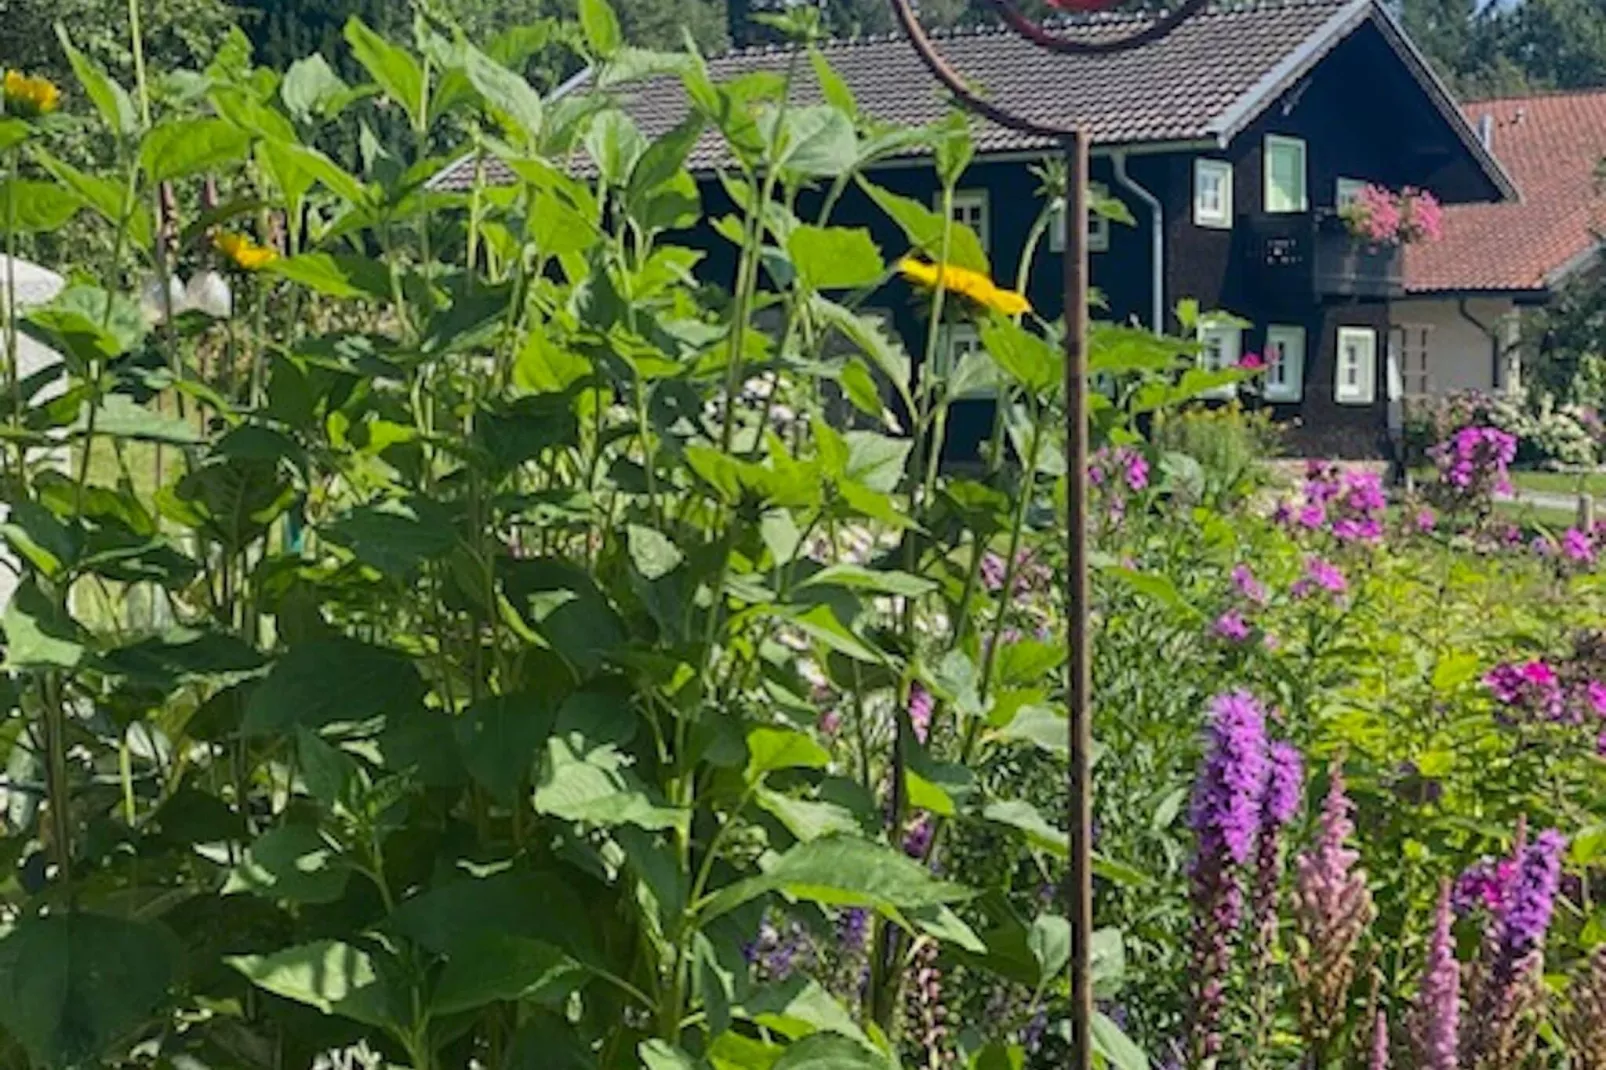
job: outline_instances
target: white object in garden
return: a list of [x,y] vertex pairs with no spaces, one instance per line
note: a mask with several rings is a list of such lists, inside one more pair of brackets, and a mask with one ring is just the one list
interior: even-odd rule
[[193,275],[184,290],[184,306],[203,313],[216,319],[226,319],[232,314],[232,292],[228,281],[216,271],[208,270]]
[[[4,317],[6,304],[13,287],[19,312],[49,302],[63,289],[65,282],[60,275],[36,264],[0,255],[0,317]],[[61,354],[20,332],[17,342],[18,373],[24,379],[48,368],[62,364]],[[0,542],[0,610],[8,604],[17,583],[19,563],[8,547]],[[66,388],[63,378],[59,377],[35,395],[35,401],[58,395]],[[52,450],[51,461],[65,470],[67,458],[65,450]],[[9,515],[9,507],[0,501],[0,523]],[[0,346],[3,346],[3,333],[0,333]]]
[[162,281],[154,275],[147,278],[141,288],[140,301],[141,311],[147,324],[154,326],[165,322],[169,313],[176,315],[184,309],[187,300],[184,285],[177,276],[169,276],[167,282],[167,292],[164,298]]

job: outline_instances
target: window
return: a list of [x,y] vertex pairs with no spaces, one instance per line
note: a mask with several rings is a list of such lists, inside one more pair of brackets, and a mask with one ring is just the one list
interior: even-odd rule
[[1400,395],[1406,398],[1422,398],[1431,394],[1431,383],[1428,364],[1429,326],[1407,324],[1394,326],[1390,338],[1391,352],[1399,369],[1400,381]]
[[1264,210],[1268,213],[1290,213],[1303,212],[1308,210],[1306,144],[1302,140],[1268,134],[1264,146]]
[[[1206,371],[1215,371],[1234,367],[1240,361],[1242,349],[1242,329],[1235,324],[1203,322],[1199,328],[1199,340],[1202,346],[1199,358],[1200,367]],[[1202,396],[1213,398],[1230,398],[1236,396],[1236,384],[1228,383],[1204,392]]]
[[1335,182],[1335,198],[1334,203],[1336,208],[1342,208],[1352,203],[1358,199],[1362,190],[1369,184],[1364,180],[1340,177]]
[[[1109,219],[1093,210],[1090,202],[1088,217],[1087,248],[1089,252],[1108,252],[1110,238]],[[1065,212],[1063,200],[1051,213],[1049,225],[1049,248],[1051,252],[1062,253],[1065,249]],[[1090,188],[1090,201],[1109,197],[1105,188],[1094,183]]]
[[1335,399],[1339,404],[1358,405],[1371,405],[1375,399],[1376,335],[1374,329],[1361,327],[1340,327],[1338,331],[1335,391]]
[[1264,382],[1264,396],[1268,401],[1297,402],[1302,396],[1306,340],[1304,327],[1278,325],[1267,328],[1264,358],[1267,364]]
[[[968,354],[983,351],[977,328],[972,324],[946,324],[941,328],[938,340],[936,373],[944,380],[950,380],[957,372],[963,358]],[[955,396],[962,399],[988,398],[994,395],[993,384],[989,383],[976,388],[960,388]]]
[[977,234],[984,250],[990,251],[989,202],[987,190],[956,190],[953,196],[952,207],[953,220],[965,224]]
[[1232,227],[1233,205],[1233,174],[1232,165],[1225,161],[1196,158],[1194,172],[1194,205],[1193,214],[1195,224],[1202,227],[1227,228]]

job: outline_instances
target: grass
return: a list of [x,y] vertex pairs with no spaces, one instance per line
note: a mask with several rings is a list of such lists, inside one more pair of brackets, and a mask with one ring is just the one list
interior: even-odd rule
[[1586,492],[1598,499],[1606,499],[1606,472],[1581,473],[1548,471],[1520,471],[1512,473],[1512,479],[1519,489],[1534,492],[1563,495],[1574,495]]

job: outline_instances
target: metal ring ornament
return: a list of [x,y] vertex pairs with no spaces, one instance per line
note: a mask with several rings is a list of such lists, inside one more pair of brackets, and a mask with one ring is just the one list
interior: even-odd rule
[[[1062,139],[1076,134],[1076,128],[1026,119],[1006,111],[977,94],[939,52],[921,24],[910,0],[891,0],[893,11],[901,29],[928,70],[969,109],[1000,125],[1034,135]],[[1096,55],[1117,53],[1137,48],[1161,39],[1207,5],[1211,0],[1190,0],[1136,32],[1121,38],[1104,41],[1083,40],[1056,33],[1027,18],[1010,0],[989,0],[990,4],[1005,24],[1020,37],[1046,50],[1066,55]],[[1088,10],[1107,5],[1092,0]]]

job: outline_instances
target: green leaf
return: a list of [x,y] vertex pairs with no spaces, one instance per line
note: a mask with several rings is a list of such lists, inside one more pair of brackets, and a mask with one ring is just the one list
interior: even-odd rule
[[9,177],[0,184],[0,228],[9,222],[17,233],[49,232],[59,229],[83,207],[83,202],[74,192],[56,183]]
[[410,1017],[401,1011],[405,1003],[390,967],[363,948],[338,941],[321,940],[268,955],[245,955],[225,957],[225,961],[257,986],[269,992],[366,1025],[395,1030]]
[[759,897],[779,891],[799,899],[831,905],[872,907],[897,918],[900,911],[964,901],[973,895],[967,888],[935,879],[924,866],[894,850],[857,837],[835,836],[798,844],[779,857],[764,874],[727,886],[708,898],[700,907],[704,923]]
[[298,757],[302,779],[310,795],[331,811],[350,800],[360,780],[359,766],[352,757],[307,729],[298,726],[296,736]]
[[431,999],[432,1015],[449,1015],[475,1009],[493,1002],[535,1000],[550,1004],[574,990],[586,978],[584,969],[564,952],[540,941],[503,933],[482,931],[452,953]]
[[99,1066],[112,1044],[144,1025],[166,997],[176,967],[172,939],[151,926],[124,919],[85,913],[63,913],[25,918],[0,941],[0,1024],[11,1039],[21,1044],[36,1065],[55,1067]]
[[[851,172],[858,160],[857,138],[851,119],[844,113],[827,104],[785,108],[769,107],[759,116],[760,129],[770,136],[775,166],[800,177],[833,177]],[[777,115],[782,116],[779,135],[773,133]]]
[[884,657],[839,620],[829,605],[819,604],[802,613],[777,613],[778,616],[829,650],[861,662],[878,664],[884,661]]
[[836,1033],[820,1032],[807,1037],[787,1048],[785,1053],[770,1070],[891,1070],[892,1065],[887,1058],[859,1041]]
[[[944,228],[950,225],[941,214],[909,198],[893,193],[861,178],[857,179],[877,205],[899,225],[912,245],[935,263],[942,255]],[[965,224],[953,221],[949,235],[948,263],[991,276],[987,257],[977,234]]]
[[1008,319],[993,316],[981,328],[981,340],[989,355],[998,367],[1028,391],[1040,397],[1052,396],[1061,387],[1064,369],[1064,354],[1046,340]]
[[252,692],[245,711],[243,729],[248,735],[267,735],[298,724],[317,729],[336,721],[359,722],[379,714],[412,709],[422,691],[422,682],[410,659],[398,652],[337,635],[295,645],[277,661],[263,682]]
[[607,59],[615,55],[623,45],[623,36],[618,18],[607,0],[579,0],[579,16],[582,29],[590,50],[600,58]]
[[1045,981],[1058,975],[1069,961],[1071,952],[1071,935],[1069,922],[1065,918],[1050,914],[1043,914],[1034,919],[1028,933],[1028,945],[1039,966],[1040,975]]
[[746,742],[749,758],[745,776],[749,783],[755,782],[771,772],[788,768],[825,768],[830,764],[831,754],[809,735],[796,730],[761,727],[749,731]]
[[858,118],[858,109],[857,102],[850,87],[832,67],[822,52],[817,48],[811,46],[809,50],[809,58],[823,97],[826,103],[853,118]]
[[826,227],[805,224],[797,227],[787,238],[787,252],[802,282],[811,289],[819,290],[855,288],[879,283],[886,271],[878,248],[866,228]]
[[232,870],[222,894],[249,893],[266,899],[311,904],[336,902],[344,895],[351,872],[333,847],[310,825],[286,824],[265,833],[249,846],[241,863]]
[[456,737],[465,768],[500,802],[513,803],[520,785],[528,783],[543,744],[552,731],[555,715],[549,695],[538,691],[488,698],[472,704],[456,722]]
[[77,666],[84,656],[83,636],[76,622],[43,592],[32,577],[25,577],[15,591],[0,618],[4,628],[6,643],[5,667],[11,669],[69,668]]
[[999,800],[988,803],[983,809],[982,815],[986,820],[1011,827],[1023,832],[1034,847],[1047,850],[1059,857],[1064,857],[1068,851],[1068,837],[1065,832],[1048,822],[1032,804],[1023,800]]
[[126,185],[111,177],[86,173],[40,150],[34,156],[44,169],[109,223],[116,227],[126,214],[125,233],[138,249],[150,249],[152,237],[151,213],[145,205],[129,197]]
[[279,85],[279,96],[289,113],[299,121],[306,122],[318,115],[323,114],[337,102],[346,98],[350,89],[319,52],[292,62]]
[[310,188],[312,181],[320,182],[331,192],[351,204],[361,204],[364,199],[364,188],[361,182],[317,149],[297,144],[275,141],[263,141],[258,147],[258,151],[282,182],[298,183],[304,190]]
[[486,877],[461,877],[440,885],[399,905],[392,920],[402,934],[435,954],[452,955],[473,946],[482,932],[526,938],[561,948],[578,959],[588,962],[596,953],[586,906],[574,884],[558,874],[505,870]]
[[887,330],[887,324],[878,318],[854,312],[816,294],[811,297],[809,306],[811,313],[823,321],[826,326],[840,334],[871,362],[890,382],[902,400],[906,411],[914,411],[914,405],[910,391],[911,375],[911,361],[899,337]]
[[1116,1023],[1101,1012],[1095,1011],[1091,1029],[1094,1052],[1106,1061],[1106,1065],[1116,1070],[1148,1070],[1151,1064],[1147,1056],[1119,1027]]
[[1036,705],[1028,705],[1020,708],[1008,723],[997,731],[997,738],[1007,741],[1028,743],[1050,754],[1063,757],[1069,753],[1069,732],[1067,718],[1062,712],[1052,708]]
[[811,586],[834,586],[883,594],[914,598],[930,593],[938,587],[935,581],[896,570],[877,570],[845,562],[830,565],[811,575],[797,585],[799,589]]
[[504,124],[534,143],[540,140],[543,124],[543,104],[539,93],[520,75],[498,63],[470,44],[465,42],[458,45],[459,62],[470,82],[488,106],[504,118]]
[[663,802],[655,789],[642,783],[629,769],[627,759],[611,744],[580,753],[581,747],[571,740],[556,737],[549,739],[547,753],[535,791],[534,804],[536,811],[567,821],[593,826],[633,825],[650,831],[683,827],[689,815]]
[[456,544],[456,534],[444,506],[420,497],[409,502],[387,501],[350,510],[319,530],[332,542],[349,548],[359,560],[390,576],[404,580],[414,576],[424,562],[445,557]]
[[133,134],[139,125],[132,100],[127,92],[104,72],[101,67],[78,50],[72,43],[63,24],[57,23],[55,27],[57,37],[81,85],[110,130],[122,138]]
[[834,803],[797,798],[768,788],[760,788],[753,799],[757,805],[777,819],[799,841],[807,842],[835,834],[851,834],[860,830],[859,822],[851,811]]
[[349,299],[366,297],[389,299],[392,295],[390,277],[387,268],[377,260],[353,255],[312,252],[270,262],[267,271],[331,297]]
[[869,1041],[850,1012],[817,981],[800,975],[793,975],[787,979],[755,989],[734,1012],[766,1030],[794,1039],[822,1031],[835,1033],[865,1044]]
[[657,530],[632,523],[627,529],[627,545],[633,563],[642,577],[650,581],[658,579],[670,573],[682,563],[684,557],[674,543]]
[[[154,411],[125,394],[111,394],[104,398],[94,418],[95,434],[106,437],[181,445],[193,445],[202,439],[192,422]],[[77,421],[69,429],[69,437],[77,438],[88,434],[90,415],[89,404],[86,400]]]
[[425,75],[417,60],[404,50],[388,41],[369,27],[359,17],[353,16],[345,23],[344,34],[354,56],[384,93],[403,108],[416,125],[427,114]]
[[244,158],[250,146],[251,133],[220,117],[167,122],[148,132],[141,146],[141,164],[151,185],[217,169]]
[[646,1070],[707,1070],[707,1063],[662,1040],[645,1040],[639,1045],[638,1052],[641,1066]]
[[596,164],[604,184],[615,187],[624,186],[645,154],[648,143],[633,120],[623,111],[613,109],[603,112],[594,118],[584,140],[586,152]]

